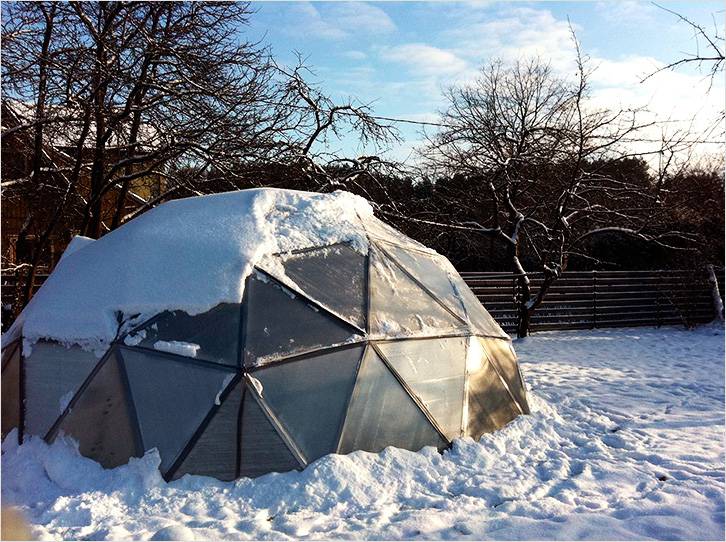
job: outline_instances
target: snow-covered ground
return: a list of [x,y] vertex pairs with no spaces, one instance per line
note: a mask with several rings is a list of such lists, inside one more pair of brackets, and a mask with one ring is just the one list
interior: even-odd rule
[[153,453],[109,472],[79,455],[65,442],[48,447],[37,438],[20,447],[5,442],[2,450],[2,505],[18,504],[40,538],[269,539],[301,538],[392,539],[724,539],[724,334],[718,327],[708,326],[691,331],[675,328],[580,331],[542,333],[515,343],[530,392],[532,415],[519,418],[504,429],[477,442],[465,439],[441,456],[433,448],[417,453],[389,448],[380,454],[357,452],[348,456],[326,456],[303,471],[229,483],[189,476],[167,485],[154,469],[159,458]]

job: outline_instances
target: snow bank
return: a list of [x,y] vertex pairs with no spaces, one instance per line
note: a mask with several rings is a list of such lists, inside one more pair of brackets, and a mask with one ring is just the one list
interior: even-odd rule
[[430,447],[418,453],[390,448],[379,454],[356,452],[347,456],[329,455],[317,461],[305,470],[228,483],[191,475],[167,485],[157,471],[159,456],[154,452],[111,471],[78,454],[70,443],[59,441],[50,447],[35,437],[21,447],[12,444],[12,436],[3,444],[2,503],[17,505],[32,523],[36,536],[43,539],[441,539],[614,539],[724,539],[724,333],[719,327],[706,327],[691,331],[679,329],[636,329],[541,333],[515,343],[530,391],[531,416],[521,416],[507,427],[478,441],[460,439],[443,456]]
[[27,349],[40,338],[52,339],[65,344],[79,344],[86,349],[102,352],[115,337],[119,327],[119,319],[138,313],[149,316],[165,310],[183,310],[192,315],[202,313],[223,302],[240,302],[246,279],[254,266],[271,254],[324,244],[347,242],[361,249],[367,243],[361,219],[374,221],[371,207],[364,199],[345,192],[323,194],[271,189],[254,189],[172,201],[153,209],[96,241],[76,238],[54,271],[23,312],[13,328],[22,327]]

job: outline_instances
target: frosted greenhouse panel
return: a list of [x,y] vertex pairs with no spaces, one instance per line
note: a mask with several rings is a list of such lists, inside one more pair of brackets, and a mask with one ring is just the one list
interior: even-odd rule
[[373,348],[368,347],[358,377],[346,419],[339,449],[339,453],[349,453],[358,449],[373,452],[379,452],[388,446],[392,446],[417,451],[426,446],[445,447],[446,443],[435,429],[428,419],[381,360]]
[[69,348],[53,342],[39,341],[32,346],[31,353],[24,359],[25,383],[25,406],[24,431],[29,434],[44,436],[62,413],[73,396],[99,361],[94,353],[85,351],[76,346]]
[[438,255],[419,252],[392,245],[384,245],[383,249],[413,276],[427,288],[452,311],[465,321],[466,315],[462,301],[456,291],[449,277],[452,272],[456,273],[444,258]]
[[307,461],[311,462],[326,454],[335,452],[345,411],[355,383],[356,373],[363,351],[363,346],[356,346],[302,359],[273,365],[251,374],[262,383],[262,397],[303,453]]
[[255,477],[271,472],[287,472],[301,467],[284,442],[264,413],[253,396],[252,391],[247,390],[244,395],[242,415],[240,450],[240,476]]
[[0,376],[2,396],[1,401],[2,416],[1,431],[3,439],[13,428],[18,427],[20,422],[20,349],[18,344],[14,344],[2,352],[2,372]]
[[216,412],[183,462],[173,475],[174,480],[186,474],[209,476],[228,481],[236,479],[237,462],[239,414],[241,406],[243,383],[239,382],[229,394]]
[[343,243],[282,257],[286,275],[309,296],[360,328],[365,330],[366,288],[365,283],[367,258]]
[[486,335],[508,339],[509,337],[501,328],[491,315],[487,311],[476,296],[460,276],[458,274],[450,276],[451,280],[463,302],[468,320],[477,332]]
[[160,469],[165,473],[172,465],[213,406],[218,396],[235,375],[219,366],[198,364],[144,351],[122,348],[121,353],[128,376],[129,384],[140,428],[145,451],[157,447],[161,457]]
[[127,463],[130,457],[138,455],[140,445],[124,384],[122,370],[117,356],[114,351],[105,360],[88,385],[80,394],[71,409],[61,422],[56,433],[51,435],[52,439],[61,434],[69,435],[79,442],[80,453],[97,461],[105,468],[111,468]]
[[422,402],[449,440],[461,436],[463,407],[465,395],[466,337],[419,340],[406,340],[377,344],[386,359]]
[[516,358],[516,356],[511,346],[511,342],[507,340],[481,338],[480,340],[490,358],[496,365],[508,386],[510,391],[517,401],[524,414],[529,414],[529,410],[524,383]]
[[467,358],[468,386],[468,426],[466,434],[477,439],[483,434],[497,430],[520,414],[512,398],[489,361],[476,337],[472,337]]
[[370,251],[370,278],[371,304],[369,318],[371,334],[402,335],[430,334],[445,330],[461,329],[466,325],[440,305],[393,262],[380,252],[372,247]]
[[271,361],[297,352],[349,342],[362,338],[353,327],[313,306],[302,297],[283,287],[266,274],[255,272],[247,280],[246,328],[245,339],[245,365],[253,365],[261,361]]
[[370,217],[363,220],[363,224],[367,233],[371,238],[383,240],[387,242],[420,250],[429,250],[426,246],[405,235],[401,232],[382,221],[374,217]]
[[238,353],[240,314],[240,304],[223,303],[202,314],[191,316],[182,311],[167,311],[140,330],[128,335],[123,341],[130,346],[140,346],[227,365],[238,366]]

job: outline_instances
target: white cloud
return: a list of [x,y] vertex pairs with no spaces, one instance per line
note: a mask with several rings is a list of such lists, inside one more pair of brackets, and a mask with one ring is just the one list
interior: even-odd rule
[[368,57],[364,52],[356,50],[350,50],[341,53],[341,56],[353,60],[364,60]]
[[402,64],[412,73],[424,76],[432,76],[455,74],[468,69],[468,63],[452,52],[422,43],[410,43],[382,49],[381,57],[385,60]]
[[330,40],[341,40],[357,34],[370,35],[376,35],[389,33],[395,30],[396,26],[390,17],[380,8],[364,2],[342,2],[314,4],[310,2],[296,2],[289,7],[292,23],[285,30],[290,34]]
[[445,33],[446,37],[452,41],[454,50],[462,57],[467,57],[477,64],[482,64],[486,59],[499,58],[505,61],[510,61],[525,57],[540,57],[549,61],[555,69],[564,69],[571,66],[574,54],[570,28],[567,21],[556,19],[550,11],[521,7],[509,8],[494,15],[487,14],[483,17],[472,17],[468,22],[464,21],[455,29]]
[[619,24],[635,24],[652,23],[655,19],[655,12],[658,8],[650,3],[639,0],[608,0],[597,3],[597,12],[609,20],[615,21]]

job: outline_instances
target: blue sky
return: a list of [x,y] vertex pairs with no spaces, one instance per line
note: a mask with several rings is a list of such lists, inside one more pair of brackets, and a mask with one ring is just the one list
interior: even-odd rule
[[[672,15],[647,2],[631,1],[597,2],[258,2],[247,37],[262,39],[271,46],[277,59],[285,63],[294,63],[294,50],[303,54],[315,72],[317,82],[335,99],[352,97],[373,105],[376,114],[419,120],[435,120],[437,111],[443,106],[441,88],[473,80],[479,67],[495,57],[507,60],[536,55],[548,60],[562,74],[572,73],[572,49],[568,27],[568,16],[594,66],[598,66],[593,79],[593,91],[598,104],[607,107],[646,105],[661,118],[697,118],[696,129],[704,128],[723,105],[723,83],[719,80],[707,95],[708,81],[696,69],[684,69],[676,73],[664,73],[641,85],[642,75],[697,48],[691,30]],[[713,29],[716,20],[720,25],[719,34],[723,35],[723,2],[662,2],[663,5]],[[404,142],[388,150],[389,155],[405,159],[421,140],[420,127],[399,125]],[[371,150],[358,148],[351,138],[332,143],[333,148],[351,154]]]

